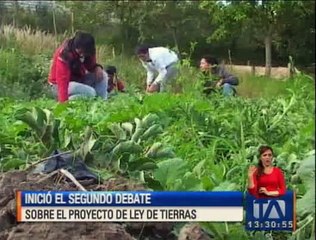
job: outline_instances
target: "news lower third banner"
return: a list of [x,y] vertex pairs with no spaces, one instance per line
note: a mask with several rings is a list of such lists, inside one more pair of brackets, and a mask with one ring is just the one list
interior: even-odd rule
[[48,191],[17,191],[17,222],[78,222],[82,221],[87,222],[114,222],[118,221],[127,222],[239,222],[243,221],[243,193],[234,191],[230,192],[150,192],[146,191],[128,192],[104,192]]
[[249,192],[246,196],[246,230],[263,230],[267,231],[272,230],[278,230],[295,231],[296,227],[296,201],[295,192],[291,191],[287,191],[285,195],[275,198],[254,198]]

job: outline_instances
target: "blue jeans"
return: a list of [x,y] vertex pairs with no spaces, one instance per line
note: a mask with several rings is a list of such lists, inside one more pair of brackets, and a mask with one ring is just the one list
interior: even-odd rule
[[[96,79],[96,77],[95,73],[89,73],[84,76],[84,78],[81,83],[73,81],[69,82],[68,92],[69,100],[73,100],[78,98],[87,97],[94,97],[99,96],[103,99],[106,100],[108,96],[107,92],[108,84],[108,78],[106,72],[103,72],[103,79],[99,80]],[[57,98],[58,89],[57,85],[52,85],[52,89],[53,95]]]
[[222,86],[223,90],[223,95],[226,96],[233,96],[236,92],[235,88],[230,84],[226,83],[225,82]]

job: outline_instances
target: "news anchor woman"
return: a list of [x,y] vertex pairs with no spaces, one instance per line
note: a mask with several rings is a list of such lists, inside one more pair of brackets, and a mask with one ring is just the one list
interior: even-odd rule
[[261,146],[258,151],[259,153],[259,161],[257,166],[250,166],[248,170],[248,189],[249,193],[258,198],[267,197],[277,197],[285,194],[286,188],[284,176],[281,169],[273,166],[273,149],[268,146]]

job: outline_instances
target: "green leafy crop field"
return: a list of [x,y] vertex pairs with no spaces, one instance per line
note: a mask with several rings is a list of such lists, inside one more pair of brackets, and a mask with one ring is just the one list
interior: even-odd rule
[[[278,96],[251,98],[239,96],[231,98],[216,95],[206,98],[193,91],[188,93],[178,94],[169,93],[149,95],[134,92],[115,94],[107,101],[86,99],[60,104],[51,99],[43,98],[27,102],[8,98],[0,99],[1,114],[0,146],[1,154],[0,167],[3,172],[13,169],[24,169],[40,159],[46,157],[55,149],[75,152],[84,159],[91,169],[97,173],[104,180],[121,176],[141,182],[147,187],[154,190],[195,190],[199,191],[234,190],[245,191],[248,165],[257,163],[257,149],[262,144],[271,145],[276,153],[276,165],[284,170],[287,182],[287,187],[296,191],[298,199],[298,230],[292,237],[299,239],[307,239],[302,236],[310,236],[314,222],[315,198],[313,190],[315,185],[314,112],[314,93],[311,80],[306,75],[298,75],[283,94]],[[214,234],[217,239],[251,239],[250,233],[245,233],[243,224],[217,224],[210,223],[202,225]]]

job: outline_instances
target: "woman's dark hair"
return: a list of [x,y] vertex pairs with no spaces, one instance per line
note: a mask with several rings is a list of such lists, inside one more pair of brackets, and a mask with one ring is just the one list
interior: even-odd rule
[[95,43],[94,37],[89,33],[78,31],[73,38],[70,39],[65,42],[65,46],[61,56],[64,60],[68,61],[68,59],[69,53],[75,51],[75,49],[81,49],[84,53],[85,56],[88,57],[95,55],[96,52]]
[[260,146],[258,150],[258,167],[257,167],[258,169],[257,176],[261,176],[263,173],[264,168],[261,160],[260,159],[261,155],[265,152],[269,150],[272,152],[272,156],[273,154],[273,150],[270,146],[264,145],[262,146]]
[[73,52],[77,49],[81,49],[84,53],[85,57],[84,61],[87,62],[91,61],[91,57],[96,54],[95,42],[94,37],[89,33],[78,31],[76,33],[74,37],[69,39],[64,42],[64,47],[61,53],[61,58],[65,60],[68,64],[71,70],[73,75],[76,76],[76,75],[80,76],[80,72],[81,64],[80,59],[75,58],[71,57]]
[[84,53],[84,55],[89,56],[95,55],[96,51],[95,44],[95,40],[93,36],[90,33],[78,31],[75,35],[73,39],[73,47],[76,49],[81,49]]
[[117,73],[117,70],[115,66],[106,66],[105,69],[106,73],[110,75],[113,75]]
[[214,65],[218,65],[218,61],[215,57],[208,55],[204,55],[206,56],[201,57],[205,59],[208,64]]

